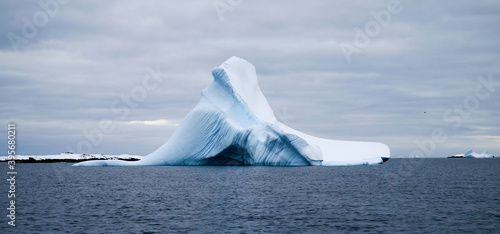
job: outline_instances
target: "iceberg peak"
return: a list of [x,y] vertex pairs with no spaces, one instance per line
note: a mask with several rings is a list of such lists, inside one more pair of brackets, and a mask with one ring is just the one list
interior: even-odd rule
[[214,68],[212,72],[215,82],[218,82],[222,85],[227,87],[229,93],[233,93],[238,100],[248,107],[257,118],[258,120],[269,123],[275,123],[276,119],[272,110],[261,90],[259,86],[255,68],[252,64],[245,60],[235,56],[233,56],[222,64],[221,66]]

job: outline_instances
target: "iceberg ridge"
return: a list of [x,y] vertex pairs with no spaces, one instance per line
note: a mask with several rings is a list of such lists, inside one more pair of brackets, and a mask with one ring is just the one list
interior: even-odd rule
[[295,130],[276,120],[273,112],[265,97],[259,88],[255,67],[247,61],[237,57],[232,57],[211,72],[215,81],[202,91],[200,100],[196,106],[185,118],[168,141],[159,148],[139,161],[132,162],[114,161],[91,161],[74,164],[78,166],[119,166],[148,165],[247,165],[280,166],[335,165],[354,165],[382,163],[382,158],[386,159],[390,157],[390,150],[385,144],[370,142],[338,141],[314,137]]

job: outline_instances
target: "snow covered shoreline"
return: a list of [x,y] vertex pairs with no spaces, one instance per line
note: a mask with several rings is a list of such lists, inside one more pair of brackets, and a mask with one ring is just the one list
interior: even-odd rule
[[[143,158],[145,156],[123,154],[119,155],[90,154],[77,154],[71,153],[65,152],[67,153],[63,153],[56,155],[16,155],[15,162],[30,163],[40,163],[63,162],[79,162],[95,160],[114,160],[133,161],[137,161]],[[5,162],[9,161],[7,156],[0,156],[0,162]]]

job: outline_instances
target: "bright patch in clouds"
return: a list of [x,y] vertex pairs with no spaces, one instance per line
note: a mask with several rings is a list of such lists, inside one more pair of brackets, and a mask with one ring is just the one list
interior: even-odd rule
[[144,125],[163,126],[168,126],[175,127],[180,125],[178,124],[180,123],[165,119],[158,119],[160,120],[150,121],[134,121],[124,122],[125,124]]

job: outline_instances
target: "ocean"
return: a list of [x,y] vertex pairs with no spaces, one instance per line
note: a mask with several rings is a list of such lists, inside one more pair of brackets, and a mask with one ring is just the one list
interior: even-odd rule
[[70,163],[35,163],[17,164],[15,209],[16,213],[16,228],[8,225],[9,190],[7,170],[7,163],[0,163],[0,170],[4,175],[0,204],[4,210],[1,216],[0,233],[177,233],[262,232],[281,233],[285,232],[340,233],[347,232],[392,233],[396,232],[431,233],[500,233],[500,159],[400,159],[394,158],[381,165],[364,166],[307,167],[200,166],[104,167],[72,167]]

